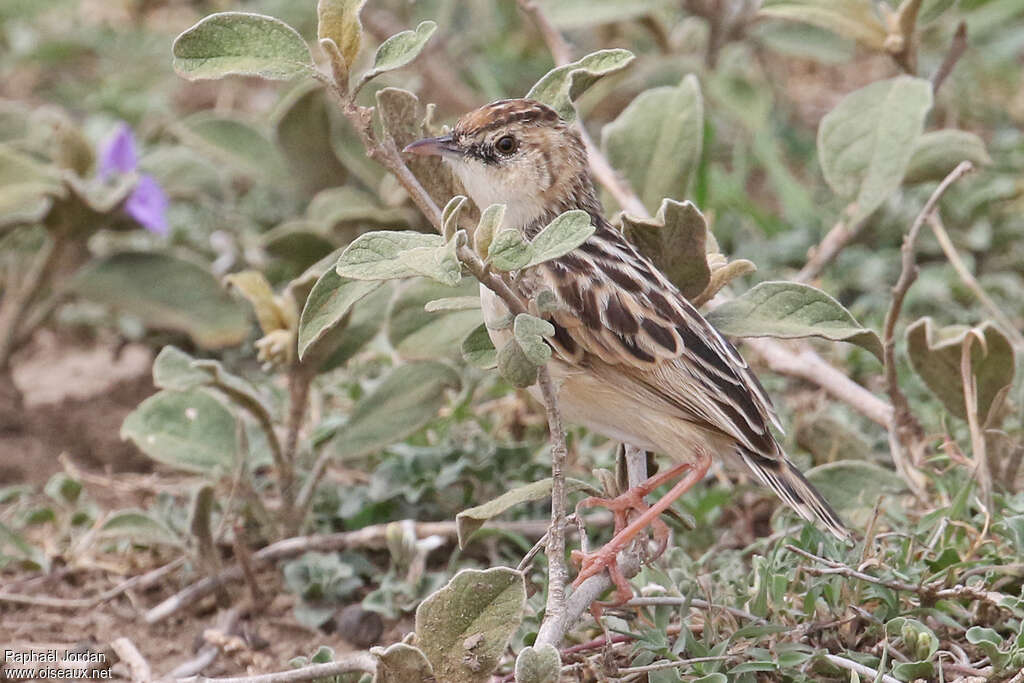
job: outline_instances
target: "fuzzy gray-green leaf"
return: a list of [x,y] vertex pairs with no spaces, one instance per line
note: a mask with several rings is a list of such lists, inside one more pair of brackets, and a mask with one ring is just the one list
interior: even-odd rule
[[408,64],[417,57],[438,27],[434,21],[424,21],[419,24],[415,30],[406,30],[392,36],[382,43],[377,50],[373,67],[361,78],[365,82],[382,73],[400,68]]
[[561,658],[558,650],[552,644],[545,644],[536,648],[529,646],[520,651],[515,663],[515,683],[555,683],[559,680],[561,668]]
[[868,216],[884,202],[900,185],[923,129],[924,119],[932,105],[933,96],[930,81],[902,75],[895,78],[875,82],[848,95],[821,120],[817,137],[819,159],[827,182],[839,196],[856,201],[856,210],[850,220],[856,221]]
[[459,352],[460,344],[483,319],[479,308],[428,312],[425,307],[427,303],[443,298],[478,296],[478,285],[473,278],[465,278],[457,287],[449,287],[427,279],[415,279],[403,284],[390,306],[387,316],[387,328],[388,340],[401,356],[408,359],[427,359],[455,357]]
[[345,249],[336,268],[338,275],[347,278],[363,280],[380,280],[410,277],[423,274],[401,257],[402,252],[412,249],[435,249],[444,247],[443,236],[412,231],[376,231],[361,235]]
[[623,174],[649,211],[653,213],[665,197],[681,199],[685,197],[692,173],[700,159],[704,125],[703,100],[697,78],[691,74],[685,77],[678,85],[653,88],[640,93],[614,121],[605,126],[602,132],[602,146],[613,166]]
[[580,246],[594,233],[596,229],[589,214],[581,210],[572,210],[559,215],[537,234],[531,242],[532,254],[525,267],[530,267],[559,257],[570,252]]
[[180,75],[189,80],[214,79],[230,75],[256,76],[276,80],[287,80],[315,73],[308,45],[295,29],[279,20],[265,15],[236,12],[223,12],[207,16],[178,36],[173,44],[174,68]]
[[438,680],[447,683],[481,683],[489,679],[511,637],[521,622],[526,596],[524,578],[520,572],[503,566],[485,570],[463,569],[444,587],[423,601],[416,611],[415,628],[417,643],[428,659]]
[[245,308],[231,297],[208,271],[193,263],[165,254],[146,252],[122,252],[91,263],[76,275],[69,289],[81,297],[137,316],[153,329],[170,329],[188,334],[197,345],[206,348],[221,348],[241,343],[249,333],[250,325]]
[[[541,500],[549,496],[552,485],[552,478],[546,478],[535,482],[516,487],[487,502],[462,511],[456,515],[457,533],[460,547],[464,547],[469,538],[489,520],[521,504]],[[582,490],[594,495],[601,493],[585,482],[570,478],[565,482],[567,494]]]
[[810,286],[792,282],[762,282],[735,299],[725,303],[710,312],[707,317],[718,330],[727,335],[742,337],[759,337],[766,336],[782,338],[819,337],[835,341],[845,341],[861,346],[882,360],[882,345],[877,333],[861,326],[839,302],[824,292]]
[[121,439],[131,439],[139,449],[155,460],[176,469],[213,475],[229,471],[235,461],[237,448],[236,433],[236,419],[222,404],[204,389],[196,388],[184,392],[162,391],[147,399],[125,418],[121,431]]
[[962,346],[968,333],[977,332],[984,338],[984,344],[973,342],[971,350],[971,367],[977,383],[977,403],[980,422],[984,424],[993,403],[1002,390],[1013,381],[1016,355],[1006,336],[992,323],[986,322],[973,330],[965,326],[951,326],[938,329],[929,316],[912,323],[906,330],[907,352],[914,369],[931,391],[953,415],[966,419],[966,411],[961,368]]
[[923,133],[918,139],[903,179],[903,183],[916,183],[941,180],[953,170],[960,162],[967,160],[980,167],[992,163],[992,159],[987,152],[984,141],[975,133],[954,129],[946,129]]
[[372,648],[371,653],[377,658],[377,670],[373,678],[373,683],[427,683],[436,682],[431,666],[422,651],[411,645],[399,642],[393,644],[386,648],[378,647]]
[[570,121],[575,118],[575,109],[573,103],[581,94],[603,76],[616,72],[624,68],[635,58],[630,51],[623,49],[607,49],[594,52],[574,62],[554,69],[541,78],[530,90],[525,98],[539,101],[552,107],[563,120]]
[[549,322],[525,313],[516,316],[513,326],[514,336],[526,358],[535,365],[540,366],[545,364],[551,357],[551,347],[544,341],[544,337],[554,336],[555,330],[553,325]]
[[381,281],[348,280],[339,276],[334,268],[328,268],[318,280],[308,296],[300,318],[298,330],[298,353],[301,360],[312,347],[320,343],[332,335],[335,330],[347,323],[349,312],[358,301],[372,292],[381,285]]
[[497,353],[496,362],[500,374],[515,386],[520,387],[526,387],[532,385],[537,379],[538,365],[530,360],[515,339],[510,339]]
[[524,267],[530,263],[534,256],[534,251],[530,243],[526,241],[517,229],[506,229],[499,232],[489,244],[488,253],[488,259],[493,267],[502,271],[516,270]]
[[497,366],[497,351],[494,347],[489,335],[486,325],[481,324],[476,328],[463,340],[461,348],[463,359],[469,364],[480,369],[491,369]]
[[707,228],[704,217],[694,204],[688,201],[680,202],[666,198],[662,202],[654,218],[639,218],[623,215],[621,220],[623,233],[638,249],[641,253],[651,259],[668,278],[689,299],[702,293],[711,281],[711,273],[706,254]]
[[415,362],[396,367],[375,387],[358,401],[352,410],[346,423],[337,432],[330,447],[336,457],[344,459],[363,456],[409,436],[435,417],[445,401],[445,390],[460,386],[459,375],[448,366],[437,362]]
[[888,32],[870,0],[778,0],[765,3],[759,14],[764,16],[801,22],[829,30],[843,37],[858,41],[872,49],[881,51],[884,47]]

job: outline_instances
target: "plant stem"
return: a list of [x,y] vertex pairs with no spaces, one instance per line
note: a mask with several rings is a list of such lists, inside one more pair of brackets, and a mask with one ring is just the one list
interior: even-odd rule
[[35,297],[42,292],[53,273],[54,266],[61,254],[66,243],[66,239],[61,230],[51,231],[49,239],[36,255],[24,277],[20,283],[12,283],[6,290],[3,300],[0,304],[0,373],[9,371],[11,356],[16,348],[18,339],[25,337],[30,330],[21,329],[25,317]]
[[[895,466],[911,489],[922,500],[924,496],[921,475],[911,467],[921,460],[923,429],[911,410],[908,400],[899,385],[895,362],[895,329],[906,294],[918,275],[915,247],[917,237],[926,219],[935,209],[939,200],[953,183],[975,167],[968,161],[963,161],[941,181],[911,225],[901,248],[901,274],[892,289],[892,299],[885,320],[883,331],[883,343],[886,389],[893,407],[893,419],[889,427],[891,452]],[[907,451],[911,454],[909,461]]]
[[1018,348],[1024,348],[1024,337],[1005,313],[988,295],[960,257],[944,226],[940,216],[933,212],[928,216],[928,222],[936,239],[950,263],[968,289],[972,292],[1001,327],[1003,332],[1010,337],[1013,345]]
[[559,622],[566,608],[565,593],[568,571],[565,560],[565,534],[566,502],[565,475],[564,471],[567,455],[564,427],[557,403],[557,394],[548,370],[545,366],[539,368],[537,381],[541,390],[547,416],[551,443],[552,483],[551,526],[549,530],[545,552],[548,562],[548,573],[547,596],[544,619],[539,632],[545,633],[545,624]]

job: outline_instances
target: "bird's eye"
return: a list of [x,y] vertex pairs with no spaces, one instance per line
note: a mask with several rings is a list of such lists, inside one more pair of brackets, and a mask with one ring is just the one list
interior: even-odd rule
[[516,150],[517,142],[515,138],[509,134],[498,139],[495,144],[496,150],[503,154],[510,154]]

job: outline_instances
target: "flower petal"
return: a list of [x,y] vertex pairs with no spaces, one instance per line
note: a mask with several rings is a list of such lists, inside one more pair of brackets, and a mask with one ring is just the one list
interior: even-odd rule
[[166,214],[169,202],[167,196],[152,175],[141,175],[133,192],[125,204],[125,209],[128,214],[149,231],[161,235],[167,235],[169,228]]
[[115,132],[104,145],[100,155],[99,166],[100,177],[104,179],[115,173],[126,173],[134,171],[138,164],[135,139],[131,128],[127,123],[121,122]]

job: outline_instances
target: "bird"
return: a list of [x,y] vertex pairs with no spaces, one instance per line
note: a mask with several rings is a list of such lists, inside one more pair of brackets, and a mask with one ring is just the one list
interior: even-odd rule
[[[545,316],[555,329],[548,341],[553,353],[548,365],[563,418],[604,436],[670,458],[675,465],[603,505],[615,511],[616,533],[602,549],[576,558],[582,563],[574,585],[608,568],[621,602],[633,595],[616,564],[617,554],[650,525],[663,551],[668,529],[657,518],[671,503],[705,476],[714,456],[744,463],[755,476],[806,520],[817,523],[845,542],[852,536],[835,511],[789,459],[771,428],[783,429],[769,397],[751,369],[731,343],[710,324],[657,267],[606,220],[589,171],[587,152],[578,131],[551,107],[528,98],[496,101],[462,115],[447,134],[415,141],[402,150],[407,154],[439,156],[448,164],[478,208],[504,203],[506,209],[499,230],[516,229],[529,241],[561,213],[577,209],[587,213],[595,230],[585,242],[565,255],[516,272],[510,280],[515,291],[528,300],[545,290],[553,293],[555,304]],[[509,315],[503,299],[481,286],[481,307],[496,349],[509,342],[513,332],[495,324]],[[648,507],[643,498],[664,483],[685,474],[661,500]],[[642,514],[629,522],[628,513],[634,510]]]

